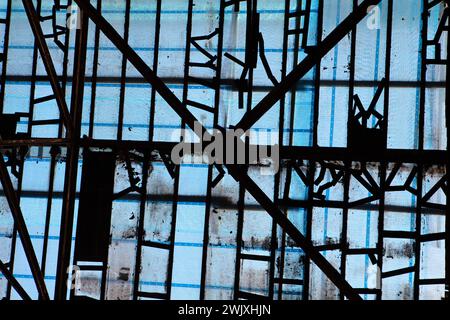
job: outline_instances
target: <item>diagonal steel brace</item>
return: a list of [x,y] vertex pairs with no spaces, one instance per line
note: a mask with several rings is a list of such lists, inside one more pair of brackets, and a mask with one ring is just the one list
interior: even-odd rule
[[2,154],[0,154],[0,180],[13,217],[16,225],[25,254],[27,259],[38,291],[43,300],[48,300],[49,296],[45,285],[44,278],[39,265],[31,240],[19,203],[18,197],[14,188]]
[[350,33],[355,26],[367,15],[371,7],[379,4],[382,0],[365,0],[344,20],[316,47],[312,47],[306,57],[279,83],[250,111],[246,113],[236,126],[236,129],[241,129],[245,132],[249,129],[276,103],[304,76],[331,50],[346,36]]

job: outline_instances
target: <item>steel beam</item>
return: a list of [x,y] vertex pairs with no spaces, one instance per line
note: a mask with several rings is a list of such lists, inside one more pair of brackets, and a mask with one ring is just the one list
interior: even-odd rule
[[2,155],[0,153],[0,180],[14,220],[27,259],[38,291],[43,300],[48,300],[49,296],[45,285],[44,278],[34,251],[30,236],[20,207],[18,198],[13,186],[7,167]]
[[449,160],[447,156],[446,157],[447,152],[443,150],[417,150],[395,149],[389,149],[381,151],[375,149],[371,150],[348,150],[347,148],[335,147],[317,147],[313,148],[309,147],[291,146],[280,147],[280,159],[315,160],[355,161],[376,162],[380,162],[384,161],[389,162],[415,163],[430,164],[447,164]]
[[0,260],[0,271],[5,277],[23,300],[31,300],[31,298],[28,294],[23,288],[4,263]]
[[44,66],[49,77],[49,80],[64,124],[69,137],[71,136],[73,127],[70,116],[69,109],[68,109],[62,89],[58,81],[58,76],[52,60],[51,55],[49,50],[41,27],[39,18],[32,1],[30,0],[22,0],[28,19],[41,55]]
[[[172,92],[129,45],[125,41],[97,10],[86,0],[74,0],[78,5],[100,29],[138,71],[158,92],[163,98],[185,122],[190,127],[194,129],[195,123],[199,123],[196,119]],[[295,228],[285,216],[253,181],[234,166],[226,166],[232,176],[243,184],[252,195],[269,213],[275,220],[280,225],[287,228],[286,232],[294,239],[295,239],[301,248],[310,255],[311,259],[349,299],[361,299],[359,295],[354,292],[352,288],[333,266],[309,243],[306,240],[299,230]],[[381,0],[366,0],[364,4],[378,2]],[[207,132],[206,128],[202,127],[202,135],[209,136]],[[367,5],[364,15],[367,14]]]
[[65,176],[64,195],[61,222],[60,239],[59,244],[57,268],[55,288],[55,300],[65,300],[67,296],[67,286],[68,270],[70,265],[72,236],[76,193],[79,155],[82,111],[85,79],[86,58],[88,29],[88,19],[82,9],[79,13],[81,22],[76,32],[75,54],[74,68],[73,72],[74,76],[72,88],[71,101],[72,120],[71,127],[74,129],[67,152],[67,159]]
[[[92,82],[114,84],[120,84],[122,78],[114,76],[98,76],[94,78],[93,76],[86,76],[85,80],[88,84]],[[420,85],[420,81],[406,80],[391,80],[389,83],[391,88],[416,88]],[[321,79],[320,83],[321,87],[347,87],[349,82],[348,80],[339,80]],[[6,77],[6,81],[21,82],[29,82],[33,80],[32,75],[14,75],[8,74]],[[217,82],[221,85],[229,87],[230,90],[239,90],[238,86],[235,79],[224,78]],[[377,81],[369,80],[362,80],[358,79],[354,81],[355,86],[372,88],[378,85]],[[126,76],[127,84],[148,84],[147,80],[141,77],[131,76]],[[183,77],[167,77],[161,76],[160,78],[164,83],[179,84],[183,84],[184,80]],[[428,81],[425,84],[426,88],[446,88],[446,81]],[[266,92],[271,90],[275,87],[271,86],[261,85],[256,84],[252,87],[254,92]],[[300,86],[315,86],[315,80],[299,79],[297,83]],[[49,77],[46,75],[36,75],[35,80],[38,81],[49,81]],[[211,78],[199,77],[200,81],[206,81]],[[70,82],[73,80],[73,76],[67,76],[67,81]],[[58,79],[61,81],[63,77],[59,76]]]
[[[116,46],[127,59],[139,72],[148,83],[150,83],[161,96],[174,110],[189,127],[193,128],[197,120],[188,110],[168,87],[127,43],[105,18],[90,4],[88,0],[74,0],[77,4],[89,17],[112,43]],[[210,136],[204,127],[201,135]]]
[[341,275],[326,259],[319,251],[295,226],[289,219],[269,198],[256,184],[251,178],[236,166],[227,166],[227,170],[236,181],[239,181],[258,202],[271,216],[276,222],[296,243],[335,285],[340,289],[341,293],[351,300],[361,300],[361,298],[353,289],[350,285]]
[[[450,161],[450,30],[447,29],[447,46],[446,71],[445,110],[446,115],[447,153],[447,160]],[[446,263],[445,270],[445,299],[449,300],[450,280],[450,218],[447,214],[445,222],[445,259]],[[447,179],[446,190],[446,207],[448,212],[450,205],[450,167],[448,162],[447,165],[447,174],[449,174],[449,178]],[[450,28],[450,18],[449,16],[447,24]],[[449,5],[448,0],[445,4]]]
[[7,74],[7,64],[8,60],[9,42],[10,33],[11,11],[12,4],[11,0],[7,0],[6,12],[5,25],[4,31],[5,35],[3,45],[3,57],[2,66],[0,74],[0,84],[1,82],[0,91],[0,114],[2,114],[4,110],[5,90],[5,86]]
[[[345,148],[337,147],[319,147],[315,148],[296,146],[280,146],[280,159],[285,160],[327,160],[342,161],[395,162],[423,164],[438,164],[445,165],[449,163],[448,152],[445,150],[422,150],[388,149],[381,152],[374,150],[361,151],[357,150],[349,150]],[[155,142],[131,140],[123,140],[119,141],[111,140],[85,138],[80,141],[81,147],[108,148],[119,150],[135,149],[144,150],[163,150],[169,153],[177,143],[171,142]],[[0,140],[0,148],[43,146],[55,146],[66,147],[70,146],[70,140],[57,138],[32,138],[30,139]],[[190,150],[199,150],[201,147],[199,143],[192,143],[185,149]],[[258,148],[258,145],[249,145],[250,150]]]

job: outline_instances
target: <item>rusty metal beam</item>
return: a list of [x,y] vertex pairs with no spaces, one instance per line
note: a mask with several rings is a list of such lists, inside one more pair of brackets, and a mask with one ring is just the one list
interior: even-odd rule
[[0,180],[14,220],[27,259],[38,291],[42,300],[48,300],[49,296],[45,285],[44,278],[34,251],[30,236],[21,210],[16,192],[14,188],[4,160],[2,155],[0,155]]
[[[450,30],[447,30],[447,45],[446,78],[445,101],[446,122],[447,146],[447,159],[450,163]],[[445,240],[445,259],[446,263],[445,270],[445,289],[446,299],[449,300],[450,280],[450,219],[447,214],[445,222],[445,229],[446,233]],[[450,206],[450,174],[446,185],[446,199],[447,213]],[[447,173],[450,173],[450,167],[448,162],[447,165]],[[447,23],[450,25],[450,16]],[[448,9],[449,3],[447,0],[447,11]]]
[[[163,98],[186,123],[190,127],[194,129],[195,123],[199,123],[195,117],[184,107],[182,103],[140,57],[124,40],[117,32],[95,8],[87,0],[74,0],[78,5],[121,52],[128,60],[139,72],[158,92]],[[295,239],[301,248],[310,255],[311,259],[349,299],[362,299],[339,273],[305,238],[295,226],[286,221],[286,217],[273,203],[257,185],[245,174],[233,166],[226,166],[232,176],[243,184],[256,200],[265,208],[278,224],[287,228],[286,232],[294,239]],[[202,131],[202,135],[210,136],[205,127],[201,127]]]
[[30,0],[22,0],[23,4],[40,53],[47,73],[48,74],[50,83],[64,124],[68,135],[70,137],[73,131],[73,127],[70,115],[61,86],[58,81],[58,76],[55,69],[40,23],[39,18],[32,1]]
[[334,47],[345,37],[349,34],[352,30],[368,13],[370,7],[379,4],[381,0],[366,0],[354,9],[355,10],[344,20],[321,42],[315,47],[310,50],[305,58],[279,83],[273,89],[250,111],[246,113],[235,127],[245,131],[249,129],[276,103],[304,76]]
[[[347,148],[335,147],[318,147],[313,149],[309,147],[293,146],[280,146],[280,158],[287,160],[325,160],[346,161],[393,162],[431,164],[429,163],[445,165],[449,163],[448,152],[444,150],[418,150],[396,149],[388,149],[381,152],[377,150],[359,151],[361,150],[348,150]],[[163,150],[169,153],[177,143],[171,142],[155,142],[131,140],[122,140],[120,141],[112,140],[83,138],[80,142],[81,147],[108,148],[119,150],[135,149],[142,150]],[[0,140],[0,148],[43,146],[56,146],[65,147],[70,146],[70,140],[57,138],[32,138],[29,139]],[[200,143],[190,143],[185,150],[197,150],[201,149]],[[251,144],[249,150],[255,149],[259,146]]]

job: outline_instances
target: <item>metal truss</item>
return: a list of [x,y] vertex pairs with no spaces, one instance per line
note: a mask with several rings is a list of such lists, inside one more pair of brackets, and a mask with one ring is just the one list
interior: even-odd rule
[[[448,1],[424,1],[422,34],[420,91],[419,144],[416,150],[388,149],[387,145],[390,89],[397,84],[390,80],[393,10],[393,0],[373,0],[353,1],[353,10],[323,40],[323,0],[318,1],[316,26],[310,24],[312,0],[285,1],[281,80],[276,78],[266,56],[264,35],[259,28],[258,0],[221,1],[214,32],[193,33],[193,14],[196,0],[188,0],[184,69],[183,79],[165,79],[158,76],[160,29],[162,0],[156,0],[153,66],[149,66],[137,52],[128,44],[132,1],[126,0],[123,36],[102,15],[101,0],[95,6],[89,0],[73,0],[79,7],[79,23],[75,36],[75,49],[70,53],[70,29],[58,24],[58,16],[71,17],[67,10],[73,3],[69,0],[64,5],[55,0],[51,16],[41,16],[41,1],[21,0],[35,38],[29,111],[14,116],[28,119],[27,134],[20,136],[1,131],[0,147],[9,161],[0,156],[0,175],[4,194],[15,222],[9,261],[0,261],[0,271],[8,281],[7,299],[11,296],[12,287],[24,300],[30,297],[13,275],[17,235],[20,239],[30,267],[40,299],[49,299],[45,281],[49,229],[55,192],[53,188],[57,162],[64,158],[65,172],[55,289],[54,299],[78,298],[75,290],[67,287],[70,265],[77,265],[80,248],[76,241],[72,258],[72,242],[77,194],[77,182],[80,153],[96,148],[112,150],[123,163],[129,185],[112,195],[112,201],[133,198],[140,203],[138,226],[136,232],[137,245],[134,264],[132,298],[170,299],[175,245],[175,233],[178,205],[184,199],[179,195],[181,167],[172,163],[169,156],[175,142],[159,142],[155,137],[154,122],[158,95],[181,118],[181,128],[189,127],[194,130],[199,121],[191,110],[201,110],[212,115],[214,128],[224,130],[220,121],[221,87],[231,85],[238,95],[239,108],[247,111],[233,129],[249,130],[276,105],[280,105],[279,121],[281,170],[272,178],[273,194],[268,194],[252,173],[252,165],[209,165],[208,171],[201,269],[200,299],[208,299],[207,283],[211,256],[209,250],[214,243],[210,227],[220,196],[220,183],[230,176],[237,185],[235,208],[238,212],[233,299],[283,299],[283,286],[301,286],[303,299],[311,299],[312,269],[317,267],[336,287],[341,299],[360,300],[363,295],[373,295],[382,300],[384,279],[413,273],[413,299],[419,299],[421,286],[441,284],[449,286],[449,272],[447,263],[444,278],[420,278],[421,246],[430,241],[448,241],[448,218],[445,223],[446,232],[427,234],[421,232],[422,217],[430,211],[445,215],[449,204],[433,203],[433,195],[441,190],[448,195],[448,151],[427,150],[424,145],[426,91],[430,84],[427,78],[427,66],[444,65],[449,76],[449,59],[441,55],[440,39],[449,31]],[[321,60],[346,37],[350,37],[351,49],[348,89],[349,95],[347,148],[319,147],[318,132],[320,87],[327,82],[320,78]],[[371,103],[365,107],[356,91],[355,57],[357,26],[368,14],[371,7],[387,2],[387,25],[385,75],[381,81],[365,85],[377,87]],[[36,147],[47,148],[50,159],[50,177],[42,254],[39,264],[20,206],[21,185],[24,161],[29,150]],[[168,179],[170,222],[168,241],[163,243],[147,239],[145,225],[148,213],[146,209],[147,197],[162,198],[168,195],[150,193],[149,188],[154,181],[150,173],[154,163],[164,164]],[[126,85],[130,80],[150,84],[150,113],[148,141],[125,141],[123,131]],[[96,89],[101,80],[120,83],[118,130],[116,140],[93,139]],[[295,146],[292,132],[297,88],[309,72],[314,72],[314,99],[312,146]],[[243,243],[245,222],[254,210],[266,212],[272,219],[267,255],[250,254]],[[375,245],[364,248],[351,246],[347,235],[352,211],[356,209],[378,212],[377,240]],[[415,197],[415,231],[393,230],[386,227],[385,212],[401,212],[408,209],[386,204],[386,195],[392,192],[407,192]],[[237,12],[244,3],[246,7],[246,28],[245,59],[241,60],[224,48],[226,11],[232,9]],[[317,244],[313,238],[315,208],[339,209],[342,213],[342,229],[339,243]],[[149,248],[165,252],[165,292],[146,291],[139,285],[143,270],[143,264]],[[380,271],[380,285],[376,288],[358,288],[350,285],[347,268],[350,257],[367,255]],[[383,269],[384,244],[391,239],[405,239],[414,243],[414,265],[387,271]],[[122,56],[120,79],[102,79],[98,74],[99,45],[101,36],[107,37]],[[267,263],[268,295],[246,291],[243,277],[246,260]],[[7,13],[5,34],[0,97],[0,112],[4,118],[5,85],[7,81],[7,59],[11,4],[9,0]],[[286,274],[287,251],[293,247],[302,251],[301,276],[294,278]],[[259,60],[271,84],[256,105],[252,103],[258,88],[253,75]],[[60,119],[33,120],[34,111],[40,104],[54,100],[60,113]],[[82,266],[83,271],[101,271],[100,299],[107,299],[108,250],[101,258],[101,266]],[[430,41],[428,27],[429,11],[443,2],[446,6],[435,37]],[[95,28],[92,76],[86,76],[89,21]],[[423,180],[432,165],[443,167],[445,172],[431,189],[425,190]],[[88,81],[91,85],[88,135],[81,137],[82,118]],[[58,135],[53,138],[33,138],[34,127],[58,124]],[[221,77],[225,58],[242,71],[240,78],[232,81]],[[213,98],[212,104],[191,97],[189,85],[201,85]],[[37,97],[35,84],[39,81],[49,81],[53,94]],[[57,67],[48,47],[52,40],[63,55],[62,66]],[[306,215],[305,231],[293,223],[292,217],[300,208]],[[178,81],[183,86],[181,99],[169,88],[168,83]],[[305,198],[292,197],[292,189],[299,185],[307,191]],[[211,129],[201,125],[201,138],[211,142]],[[131,79],[127,74],[127,66],[132,65],[142,78]],[[356,184],[365,189],[366,197],[354,196],[352,189]],[[202,46],[203,41],[213,42],[217,50],[213,55]],[[294,43],[294,61],[288,67],[288,54],[290,42]],[[211,79],[196,77],[198,70],[209,70]],[[38,63],[41,59],[47,76],[37,76]],[[327,260],[327,253],[339,252],[339,262]],[[337,188],[342,189],[342,200],[329,197]],[[450,90],[445,82],[446,111],[450,104]],[[45,35],[42,25],[50,20],[52,33]],[[73,70],[70,77],[68,59],[73,54]],[[70,106],[67,100],[67,83],[71,83]],[[375,111],[381,97],[384,112]],[[315,26],[318,39],[308,39]],[[435,57],[428,57],[429,47],[434,47]],[[290,129],[286,144],[285,129]],[[376,123],[371,127],[370,120],[376,118]],[[160,214],[156,206],[153,215]],[[258,147],[247,143],[249,149]],[[285,122],[288,111],[291,119]],[[249,203],[249,195],[256,203]],[[306,53],[300,58],[299,51]]]

